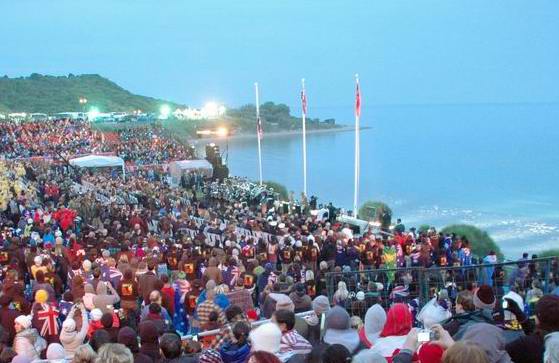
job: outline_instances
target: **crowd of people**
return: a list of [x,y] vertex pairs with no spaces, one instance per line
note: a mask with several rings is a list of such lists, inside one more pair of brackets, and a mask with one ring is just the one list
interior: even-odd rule
[[[237,178],[216,181],[196,173],[185,176],[177,187],[159,170],[135,170],[124,179],[112,172],[85,172],[65,164],[32,159],[0,161],[0,283],[0,363],[28,363],[33,361],[146,363],[235,362],[241,363],[312,362],[448,362],[559,362],[559,302],[556,260],[542,261],[526,255],[510,266],[499,265],[495,253],[473,257],[470,241],[461,236],[440,234],[434,229],[418,231],[397,221],[391,233],[371,229],[358,234],[350,225],[338,222],[332,213],[314,213],[303,197],[300,208],[285,207],[272,192],[260,191],[257,199],[247,188],[247,181]],[[103,137],[86,130],[76,131],[146,164],[186,156],[182,152],[150,147],[139,140],[153,139],[151,132],[137,131],[121,134],[115,142],[103,143]],[[17,143],[39,134],[28,131],[28,125],[10,125],[10,131],[1,134],[12,143],[1,150],[5,159],[16,159],[25,147]],[[97,141],[66,151],[92,152]],[[59,120],[53,127],[69,130],[73,122]],[[47,157],[49,145],[42,148],[31,152]],[[175,145],[158,133],[162,145]]]
[[0,130],[0,153],[4,159],[24,159],[34,157],[41,157],[57,160],[92,153],[112,153],[124,159],[127,164],[136,166],[151,165],[157,165],[174,160],[188,160],[194,157],[194,150],[170,137],[165,137],[161,127],[152,124],[136,127],[126,127],[118,129],[114,132],[104,134],[93,129],[89,123],[83,120],[64,119],[22,122],[14,121],[4,121]]

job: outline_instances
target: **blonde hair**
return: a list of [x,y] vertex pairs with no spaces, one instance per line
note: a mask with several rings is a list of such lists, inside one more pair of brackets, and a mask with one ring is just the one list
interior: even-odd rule
[[97,357],[97,354],[92,348],[89,344],[83,344],[79,346],[78,346],[75,351],[74,356],[71,363],[94,363]]
[[468,344],[461,342],[457,342],[444,352],[442,359],[442,363],[490,363],[485,352],[478,347],[472,344]]
[[97,356],[96,363],[133,363],[134,359],[132,353],[127,347],[122,344],[114,343],[107,343],[102,345]]

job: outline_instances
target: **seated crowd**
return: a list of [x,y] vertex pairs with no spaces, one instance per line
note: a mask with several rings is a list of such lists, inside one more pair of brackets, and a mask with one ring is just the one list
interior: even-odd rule
[[[0,161],[0,265],[0,363],[53,362],[249,362],[424,362],[559,362],[559,297],[550,292],[557,288],[557,262],[544,263],[526,256],[509,266],[498,265],[494,252],[476,261],[470,251],[470,242],[461,236],[439,234],[436,230],[409,230],[399,221],[391,234],[370,231],[359,236],[332,216],[325,218],[311,212],[306,204],[298,211],[281,209],[279,203],[244,192],[234,199],[226,190],[215,193],[216,182],[195,174],[179,186],[171,186],[161,172],[135,172],[122,179],[113,173],[84,173],[66,165],[35,162]],[[181,155],[152,148],[157,163]],[[219,183],[235,190],[238,180],[233,178]],[[26,134],[15,124],[7,137]],[[120,136],[133,141],[135,133]],[[148,154],[130,152],[130,158]]]

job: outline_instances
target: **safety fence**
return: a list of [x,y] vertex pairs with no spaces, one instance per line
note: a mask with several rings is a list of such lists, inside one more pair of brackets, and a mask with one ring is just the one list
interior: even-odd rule
[[[192,334],[184,335],[181,337],[183,341],[192,340],[199,341],[204,349],[211,347],[221,332],[221,329],[210,330],[201,332],[197,334]],[[263,324],[267,323],[271,321],[270,319],[262,319],[264,320],[251,321],[251,328],[255,328]],[[297,316],[304,319],[314,314],[314,311],[308,311],[294,314]],[[323,315],[320,319],[324,319]]]
[[[559,277],[557,261],[557,257],[550,257],[522,261],[462,266],[442,267],[436,266],[428,268],[420,267],[408,267],[393,269],[379,269],[345,272],[332,272],[326,274],[326,287],[330,301],[340,303],[353,315],[364,316],[367,308],[378,302],[385,308],[389,308],[392,302],[400,300],[410,301],[415,299],[419,307],[427,302],[443,289],[447,290],[450,300],[453,300],[458,292],[467,289],[482,285],[488,285],[492,287],[498,302],[506,293],[513,290],[523,295],[534,286],[542,290],[543,294],[550,293],[555,286],[555,279]],[[345,282],[349,294],[346,298],[343,293],[336,293],[340,281]],[[361,290],[363,294],[357,295]]]

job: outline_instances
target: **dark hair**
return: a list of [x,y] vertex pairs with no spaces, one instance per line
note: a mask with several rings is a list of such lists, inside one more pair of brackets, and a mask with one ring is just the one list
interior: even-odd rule
[[159,346],[163,354],[166,359],[173,359],[178,358],[181,354],[181,340],[176,334],[168,333],[164,333],[159,340]]
[[340,363],[349,362],[351,359],[351,355],[348,349],[344,346],[340,344],[334,344],[327,347],[324,351],[322,355],[322,363]]
[[93,334],[91,339],[89,343],[90,343],[91,347],[96,351],[94,352],[98,352],[101,347],[105,344],[111,342],[111,338],[109,333],[106,330],[102,329],[97,329]]
[[233,327],[232,331],[235,338],[239,344],[240,345],[244,344],[245,343],[250,332],[251,328],[248,324],[242,321],[238,321]]
[[151,303],[149,306],[149,313],[157,314],[161,313],[161,308],[159,304],[155,303]]
[[162,274],[161,276],[160,274],[160,279],[163,283],[167,283],[169,282],[169,278],[166,274]]
[[208,316],[208,320],[211,322],[215,322],[217,321],[219,316],[217,312],[214,310],[215,311],[211,311]]
[[108,313],[104,313],[101,318],[101,323],[105,329],[112,328],[113,324],[113,316],[112,314],[107,312]]
[[36,275],[35,273],[35,278],[38,284],[39,283],[43,283],[45,282],[44,279],[45,278],[43,270],[37,270]]
[[242,315],[243,314],[243,310],[237,305],[231,305],[226,309],[225,314],[227,321],[232,322],[238,315]]
[[287,330],[291,330],[294,328],[295,322],[295,316],[294,312],[286,310],[278,310],[274,312],[275,320],[276,320],[278,324],[286,324],[286,326]]

